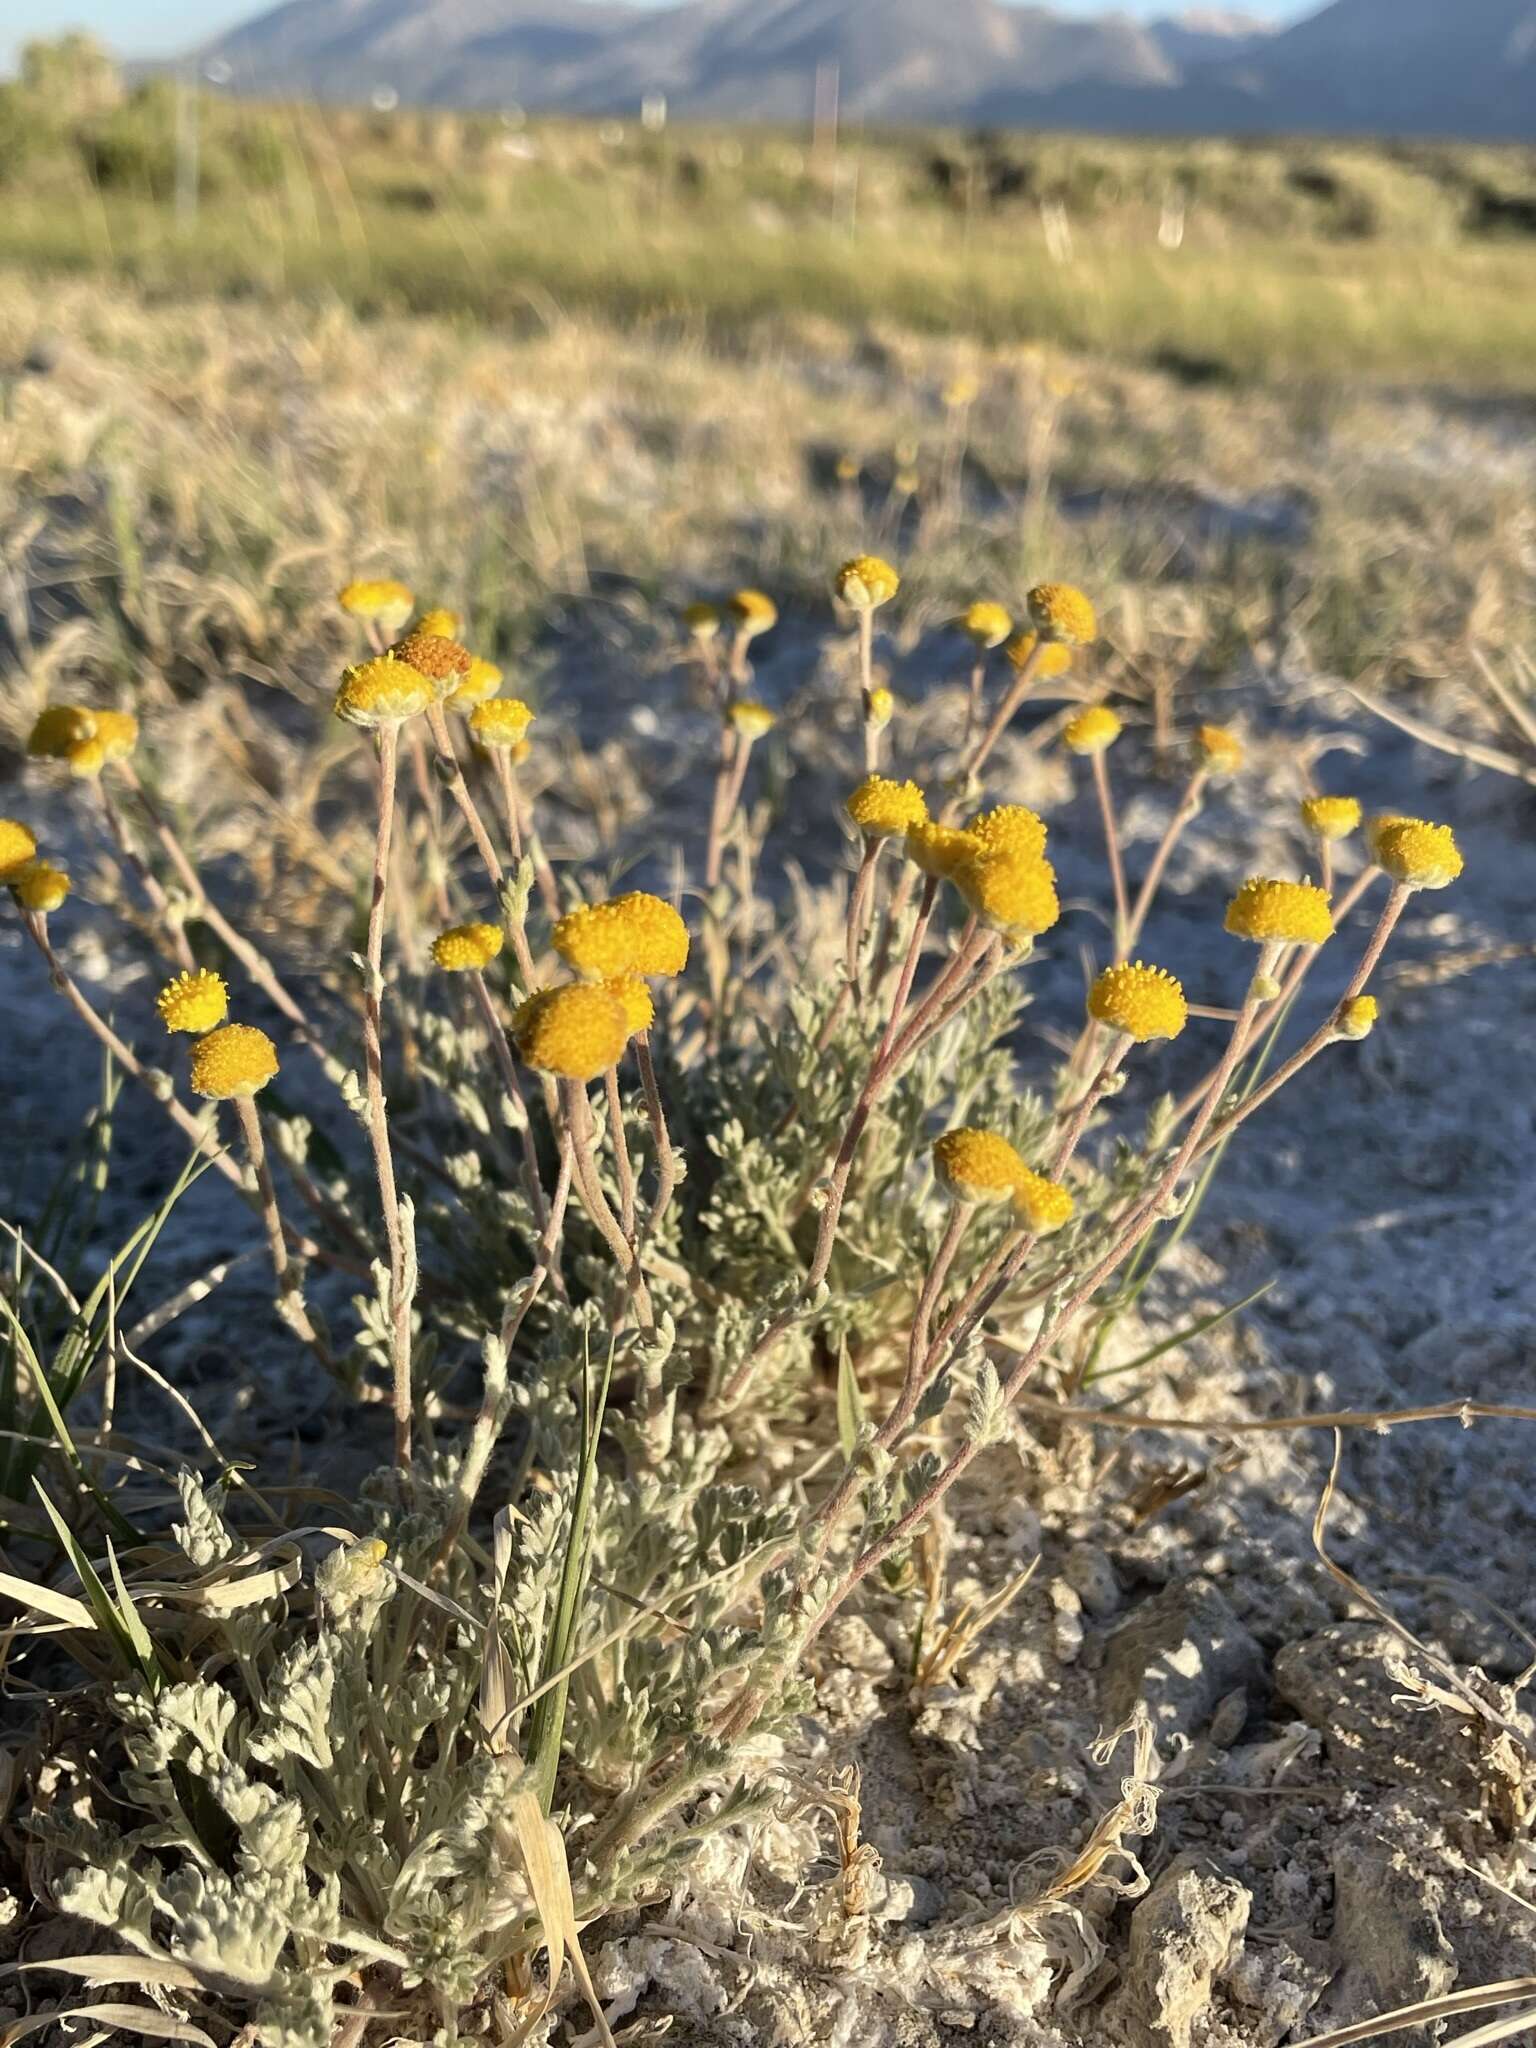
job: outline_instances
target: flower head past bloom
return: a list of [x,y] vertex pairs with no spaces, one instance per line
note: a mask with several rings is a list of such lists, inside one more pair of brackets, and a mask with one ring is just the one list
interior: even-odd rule
[[1342,1036],[1353,1041],[1362,1041],[1370,1035],[1378,1019],[1379,1005],[1375,996],[1361,995],[1342,1005],[1337,1020],[1337,1027]]
[[947,827],[931,821],[924,821],[908,827],[905,843],[906,856],[925,875],[942,880],[953,878],[960,864],[981,851],[980,842],[969,832]]
[[778,608],[771,598],[761,591],[747,586],[735,592],[728,601],[727,608],[738,633],[744,638],[750,640],[772,629],[778,621]]
[[448,972],[481,971],[501,953],[505,940],[505,934],[502,925],[481,921],[474,921],[445,929],[432,942],[430,950],[436,966]]
[[280,1071],[275,1045],[267,1035],[255,1027],[236,1023],[225,1025],[200,1038],[191,1055],[190,1084],[196,1094],[212,1100],[250,1099]]
[[345,669],[333,704],[336,717],[366,730],[400,723],[425,711],[438,698],[434,684],[411,664],[391,653]]
[[592,980],[604,981],[623,976],[674,977],[687,965],[690,937],[678,910],[662,899],[644,892],[633,892],[602,903],[581,906],[558,921],[551,936],[554,947],[573,969]]
[[6,878],[18,901],[25,910],[38,915],[47,915],[59,909],[73,889],[69,875],[44,859],[33,859],[20,866]]
[[721,623],[719,609],[708,601],[698,601],[685,606],[682,615],[683,622],[691,638],[700,643],[707,643],[717,638]]
[[1007,658],[1015,670],[1021,672],[1031,665],[1036,679],[1047,681],[1060,678],[1071,670],[1074,652],[1069,644],[1044,639],[1032,630],[1024,630],[1015,634],[1006,644],[1005,651]]
[[1027,599],[1032,622],[1043,638],[1077,646],[1092,644],[1097,634],[1097,622],[1093,604],[1082,591],[1071,585],[1060,583],[1044,583],[1031,590]]
[[990,1203],[1010,1199],[1021,1176],[1027,1171],[1022,1157],[1010,1141],[991,1131],[964,1127],[944,1133],[933,1145],[933,1169],[942,1186],[955,1200],[974,1203]]
[[228,988],[222,977],[212,970],[182,971],[164,985],[156,996],[156,1007],[168,1032],[203,1035],[224,1022],[228,1012]]
[[493,697],[500,688],[504,678],[502,669],[496,664],[477,656],[473,656],[468,670],[450,694],[449,702],[462,711],[467,711]]
[[990,601],[981,600],[971,603],[958,622],[961,630],[981,649],[993,649],[1007,641],[1013,629],[1012,617],[1003,605]]
[[1228,906],[1224,928],[1231,934],[1262,943],[1274,942],[1319,945],[1333,935],[1334,927],[1328,896],[1324,889],[1308,883],[1253,878],[1246,881]]
[[910,779],[902,783],[875,773],[866,777],[848,797],[845,807],[848,816],[867,840],[904,835],[912,826],[927,823],[928,807],[922,791]]
[[749,742],[754,742],[771,731],[777,722],[777,714],[767,705],[752,698],[735,698],[727,707],[726,715],[735,731]]
[[1060,1229],[1072,1219],[1075,1207],[1074,1198],[1066,1187],[1035,1172],[1026,1166],[1015,1185],[1013,1192],[1015,1206],[1022,1220],[1035,1235],[1048,1235]]
[[521,1058],[532,1068],[577,1081],[591,1081],[619,1061],[630,1036],[626,1006],[609,988],[598,982],[582,982],[538,992],[521,1004],[513,1019],[512,1034]]
[[1088,997],[1088,1011],[1092,1017],[1139,1043],[1177,1037],[1188,1020],[1187,1004],[1180,982],[1168,970],[1140,962],[1112,965],[1097,977]]
[[977,919],[1014,946],[1021,946],[1051,928],[1059,918],[1060,908],[1052,865],[1041,857],[1026,857],[1006,852],[992,853],[984,848],[958,865],[954,878],[966,903]]
[[36,855],[36,840],[30,829],[18,820],[0,817],[0,881],[8,881]]
[[1372,821],[1371,849],[1376,864],[1401,886],[1414,890],[1446,888],[1463,874],[1464,862],[1451,827],[1410,818]]
[[1360,801],[1354,797],[1318,795],[1306,798],[1300,803],[1300,815],[1309,832],[1321,841],[1336,842],[1348,837],[1360,824],[1362,812]]
[[339,591],[337,600],[341,607],[355,617],[376,622],[387,632],[395,631],[407,621],[414,606],[414,595],[404,584],[392,579],[361,579],[349,583]]
[[1213,724],[1203,724],[1197,730],[1194,742],[1200,764],[1209,776],[1220,777],[1235,775],[1242,767],[1246,756],[1242,740],[1232,729]]
[[474,707],[468,721],[469,731],[476,744],[485,750],[514,749],[522,742],[535,715],[527,704],[517,699],[493,697]]
[[1004,853],[1027,858],[1043,855],[1047,839],[1046,823],[1030,808],[1017,804],[996,806],[973,819],[966,830],[987,852]]
[[421,614],[412,629],[413,633],[456,640],[462,628],[462,621],[458,613],[445,607],[430,608]]
[[474,657],[455,640],[444,636],[417,631],[408,635],[391,650],[397,660],[407,663],[433,684],[435,698],[439,700],[452,694],[471,674]]
[[1104,753],[1120,737],[1123,727],[1121,719],[1108,705],[1095,705],[1087,708],[1072,718],[1063,730],[1063,740],[1070,750],[1082,756],[1091,756]]
[[900,588],[900,576],[896,569],[884,559],[870,555],[861,555],[843,564],[836,575],[835,586],[838,596],[854,611],[872,611],[890,600]]

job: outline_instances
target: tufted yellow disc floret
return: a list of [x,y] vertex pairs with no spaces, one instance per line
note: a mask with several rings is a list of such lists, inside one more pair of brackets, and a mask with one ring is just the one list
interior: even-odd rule
[[958,865],[954,878],[968,907],[981,922],[1004,937],[1010,944],[1021,945],[1053,927],[1060,915],[1054,869],[1044,858],[989,852],[984,848]]
[[0,881],[8,881],[23,867],[32,860],[36,853],[36,840],[30,829],[18,820],[0,817]]
[[398,723],[424,712],[437,699],[435,684],[408,662],[388,653],[344,670],[333,706],[336,717],[367,730]]
[[502,925],[481,921],[473,921],[446,929],[433,940],[430,950],[436,966],[448,972],[481,971],[499,956],[505,942],[505,933]]
[[924,874],[941,880],[953,878],[960,864],[981,851],[981,844],[970,832],[944,826],[930,820],[908,827],[905,844],[906,855]]
[[44,859],[33,859],[16,869],[6,880],[23,909],[35,914],[46,915],[58,910],[71,892],[72,882],[65,872]]
[[1178,1037],[1188,1019],[1187,1003],[1179,980],[1163,968],[1146,963],[1119,963],[1104,970],[1095,980],[1088,998],[1088,1010],[1091,1017],[1140,1043]]
[[721,622],[719,610],[715,605],[705,600],[688,604],[682,611],[683,622],[691,638],[701,643],[713,641],[719,633]]
[[1007,641],[1013,629],[1013,620],[1006,608],[995,602],[980,600],[971,604],[958,620],[959,628],[981,649],[993,649]]
[[688,960],[689,936],[678,910],[660,898],[643,892],[633,892],[603,903],[582,906],[558,921],[551,938],[555,948],[573,969],[595,981],[628,975],[673,977],[681,972]]
[[748,741],[754,741],[770,732],[777,722],[777,714],[766,704],[752,698],[736,698],[728,705],[726,714],[733,728]]
[[258,1028],[238,1023],[224,1025],[201,1038],[193,1049],[190,1066],[190,1085],[197,1095],[216,1100],[252,1097],[279,1072],[279,1062],[273,1041]]
[[1074,1198],[1066,1187],[1025,1167],[1014,1189],[1015,1207],[1028,1228],[1037,1235],[1048,1235],[1060,1229],[1071,1220],[1075,1209]]
[[427,678],[439,700],[452,694],[470,674],[474,657],[454,639],[417,630],[406,636],[391,650],[397,660],[405,662]]
[[1058,679],[1070,671],[1074,659],[1072,647],[1062,642],[1042,640],[1039,634],[1031,630],[1021,630],[1008,641],[1005,650],[1006,656],[1016,671],[1021,671],[1032,662],[1035,677],[1040,680]]
[[619,1003],[624,1012],[627,1033],[631,1036],[650,1029],[655,1017],[654,1000],[647,982],[636,974],[609,978],[602,985]]
[[1124,728],[1119,717],[1109,706],[1095,705],[1087,708],[1073,717],[1063,730],[1063,740],[1071,751],[1083,757],[1104,753],[1120,736]]
[[848,816],[867,840],[903,835],[913,826],[928,822],[928,807],[922,791],[910,780],[901,782],[876,774],[865,777],[848,798],[845,807]]
[[736,591],[727,602],[727,610],[737,631],[745,638],[752,639],[772,629],[778,621],[778,609],[773,600],[760,590],[748,587]]
[[1027,858],[1042,856],[1046,845],[1047,827],[1037,813],[1023,805],[1001,805],[978,815],[967,828],[970,835],[988,852]]
[[1093,605],[1086,595],[1074,586],[1061,583],[1045,583],[1030,590],[1028,604],[1031,621],[1042,637],[1072,646],[1089,645],[1097,636],[1097,621]]
[[1195,737],[1196,751],[1200,764],[1209,776],[1218,777],[1234,775],[1242,768],[1245,758],[1244,742],[1231,729],[1213,724],[1203,724],[1197,730]]
[[96,735],[96,720],[92,713],[80,706],[61,704],[46,707],[33,724],[27,742],[27,753],[34,758],[66,759],[71,749],[91,741]]
[[1370,843],[1375,862],[1397,883],[1413,890],[1426,889],[1435,890],[1447,887],[1463,873],[1464,862],[1451,827],[1410,818],[1398,818],[1388,821],[1374,820]]
[[934,1172],[945,1189],[955,1200],[974,1203],[990,1203],[1010,1199],[1022,1175],[1027,1171],[1024,1160],[1010,1141],[995,1133],[981,1129],[963,1128],[945,1132],[933,1145]]
[[1253,878],[1246,881],[1228,906],[1224,928],[1231,934],[1255,941],[1319,945],[1333,935],[1334,925],[1326,891],[1309,883]]
[[413,634],[426,635],[456,640],[462,628],[462,621],[459,614],[449,608],[440,607],[427,610],[418,619],[412,629]]
[[520,1006],[513,1019],[513,1037],[522,1058],[531,1068],[574,1080],[590,1081],[618,1062],[630,1037],[626,1005],[603,984],[590,982],[566,985],[534,994]]
[[535,715],[526,703],[518,699],[493,697],[473,709],[467,722],[475,743],[485,750],[516,749],[523,740]]
[[219,974],[209,969],[181,972],[163,986],[156,997],[156,1007],[167,1030],[173,1033],[205,1034],[224,1022],[228,1012],[229,998],[227,984]]
[[393,579],[362,579],[348,583],[338,593],[338,603],[353,616],[379,623],[385,631],[395,631],[407,621],[414,606],[413,593],[402,583]]
[[1379,1007],[1376,997],[1363,994],[1344,1004],[1338,1014],[1337,1027],[1342,1036],[1353,1041],[1362,1041],[1370,1035],[1378,1019]]
[[493,697],[505,679],[499,665],[474,655],[469,669],[455,688],[451,692],[449,700],[458,710],[467,711]]
[[1360,826],[1362,811],[1360,802],[1354,797],[1321,795],[1305,798],[1300,805],[1300,813],[1303,823],[1314,836],[1323,841],[1336,842],[1345,838]]
[[856,611],[872,611],[893,598],[900,587],[900,576],[896,569],[884,559],[870,555],[861,555],[843,563],[834,580],[835,588],[842,601]]

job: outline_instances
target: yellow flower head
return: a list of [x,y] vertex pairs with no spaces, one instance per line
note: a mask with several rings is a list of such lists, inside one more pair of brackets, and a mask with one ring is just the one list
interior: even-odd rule
[[624,1013],[627,1034],[631,1036],[650,1029],[655,1017],[654,1000],[646,980],[637,975],[626,975],[605,980],[601,986],[619,1002]]
[[30,829],[17,820],[0,817],[0,881],[8,881],[36,855],[36,840]]
[[1365,839],[1372,863],[1380,866],[1380,845],[1382,836],[1389,828],[1408,822],[1402,814],[1394,813],[1374,814],[1365,824]]
[[459,614],[448,608],[438,607],[426,611],[418,619],[412,630],[413,634],[418,634],[457,640],[462,627],[462,621]]
[[529,706],[520,700],[494,697],[474,707],[467,723],[474,741],[484,750],[516,749],[523,740],[534,716]]
[[1209,775],[1219,777],[1234,775],[1242,768],[1245,758],[1245,749],[1239,736],[1228,728],[1212,724],[1203,724],[1196,730],[1195,743],[1201,765]]
[[501,953],[505,940],[503,926],[494,923],[477,921],[447,928],[434,939],[430,949],[435,965],[448,972],[481,971]]
[[1006,643],[1005,654],[1015,670],[1021,671],[1033,660],[1035,678],[1044,681],[1058,679],[1070,671],[1074,659],[1072,647],[1064,643],[1049,640],[1043,641],[1034,630],[1021,630]]
[[472,655],[454,639],[418,631],[405,636],[392,650],[397,660],[406,662],[432,683],[435,697],[439,700],[452,694],[470,674],[473,663]]
[[630,1034],[626,1006],[607,986],[591,982],[571,984],[536,993],[520,1006],[513,1019],[513,1037],[522,1058],[532,1068],[579,1081],[590,1081],[620,1060]]
[[855,611],[872,611],[892,599],[900,586],[900,576],[893,566],[881,558],[864,554],[844,563],[835,576],[835,586],[838,596]]
[[896,700],[891,690],[883,685],[877,685],[868,694],[866,710],[866,724],[878,732],[885,729],[895,714]]
[[836,475],[839,481],[845,484],[857,481],[862,474],[862,464],[858,456],[850,454],[843,454],[838,459],[836,465]]
[[1335,842],[1345,838],[1360,826],[1362,811],[1360,802],[1354,797],[1325,795],[1306,798],[1300,803],[1300,814],[1308,830],[1320,840]]
[[954,878],[968,907],[979,920],[1017,946],[1054,927],[1060,915],[1054,869],[1044,858],[1021,856],[1007,852],[991,853],[984,849],[958,865]]
[[992,1203],[1010,1198],[1027,1167],[1013,1144],[994,1132],[964,1127],[947,1132],[933,1144],[934,1172],[945,1190],[956,1200],[975,1203]]
[[336,717],[369,731],[383,725],[397,724],[426,710],[438,697],[434,684],[411,664],[391,653],[345,669],[333,706]]
[[727,609],[737,630],[744,638],[752,639],[772,629],[778,621],[778,610],[773,600],[760,590],[748,587],[739,590],[728,600]]
[[1348,1039],[1360,1042],[1370,1035],[1378,1019],[1379,1007],[1375,996],[1362,995],[1343,1005],[1337,1020],[1339,1032]]
[[461,710],[467,711],[491,698],[501,686],[504,672],[494,663],[476,656],[471,659],[470,668],[450,695],[449,701]]
[[237,1023],[224,1025],[198,1040],[190,1058],[190,1084],[195,1093],[210,1099],[251,1098],[280,1071],[275,1045],[265,1033],[252,1026]]
[[591,979],[604,981],[626,975],[673,977],[683,970],[689,955],[689,936],[682,918],[673,906],[652,894],[633,892],[603,903],[583,906],[563,917],[555,926],[551,941],[570,967]]
[[706,601],[697,601],[686,606],[681,616],[691,638],[703,644],[715,639],[719,633],[721,622],[719,611],[715,605]]
[[59,909],[71,892],[72,882],[66,873],[44,859],[34,859],[15,870],[7,879],[18,901],[29,912],[46,915]]
[[1138,962],[1113,965],[1098,976],[1088,996],[1088,1010],[1091,1017],[1140,1043],[1177,1037],[1187,1023],[1187,1005],[1180,982],[1164,968]]
[[972,833],[925,821],[909,827],[906,834],[905,854],[923,874],[942,880],[953,878],[960,864],[981,851],[981,844]]
[[173,1033],[205,1034],[224,1022],[228,1012],[228,988],[222,977],[212,970],[203,969],[193,972],[183,972],[172,978],[160,991],[156,999],[158,1012],[167,1030]]
[[106,766],[108,757],[105,743],[98,737],[94,737],[67,748],[64,757],[71,775],[78,779],[94,779],[100,775]]
[[971,837],[989,853],[1010,855],[1022,858],[1033,858],[1044,854],[1047,838],[1047,825],[1034,811],[1023,805],[1001,805],[980,814],[972,820],[967,829]]
[[1048,1235],[1060,1229],[1072,1219],[1075,1207],[1074,1198],[1066,1187],[1025,1167],[1014,1189],[1015,1206],[1021,1218],[1035,1235]]
[[27,753],[34,758],[65,759],[71,749],[92,740],[96,733],[96,720],[93,714],[82,707],[60,704],[45,708],[33,725],[27,743]]
[[1231,934],[1255,941],[1319,945],[1332,936],[1335,927],[1326,891],[1309,883],[1253,878],[1245,881],[1226,912],[1225,929]]
[[1446,888],[1463,873],[1464,861],[1450,827],[1409,818],[1396,818],[1389,822],[1375,821],[1371,837],[1373,860],[1396,882],[1413,890]]
[[1031,589],[1028,598],[1030,617],[1037,630],[1043,637],[1070,645],[1089,645],[1097,636],[1097,623],[1094,607],[1085,594],[1074,586],[1058,583],[1046,583]]
[[1064,728],[1063,739],[1069,750],[1084,757],[1104,753],[1121,735],[1123,726],[1118,714],[1106,705],[1093,705],[1077,714]]
[[748,741],[752,742],[766,735],[777,724],[777,714],[766,704],[752,698],[735,698],[727,707],[726,715],[734,729]]
[[1001,604],[982,600],[972,603],[958,621],[960,628],[980,649],[994,649],[1007,640],[1014,626],[1011,616]]
[[403,584],[393,579],[363,579],[346,584],[338,594],[338,602],[344,610],[361,619],[377,621],[386,633],[397,630],[409,617],[414,605],[413,593]]
[[848,816],[868,840],[903,835],[913,826],[928,822],[928,808],[922,792],[913,781],[900,782],[874,773],[860,783],[847,800],[845,807]]
[[956,375],[944,388],[942,395],[944,405],[950,409],[961,409],[972,404],[979,395],[980,387],[979,380],[973,373],[963,372]]

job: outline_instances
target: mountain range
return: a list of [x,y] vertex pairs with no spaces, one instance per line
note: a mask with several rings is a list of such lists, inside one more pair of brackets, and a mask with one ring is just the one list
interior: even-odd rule
[[664,94],[672,112],[694,118],[804,121],[818,78],[836,77],[843,116],[870,122],[933,122],[1164,133],[1326,132],[1536,140],[1536,0],[1337,0],[1284,28],[1226,9],[1202,9],[1145,23],[1119,12],[1087,17],[995,0],[688,0],[642,8],[620,0],[286,0],[205,48],[236,90],[352,101],[390,92],[411,103],[601,114],[631,113],[646,95]]

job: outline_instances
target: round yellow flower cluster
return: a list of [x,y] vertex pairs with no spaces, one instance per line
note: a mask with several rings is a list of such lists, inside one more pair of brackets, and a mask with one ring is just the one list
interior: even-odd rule
[[1007,641],[1013,629],[1013,621],[1009,612],[1001,604],[984,600],[978,600],[969,605],[958,621],[961,630],[981,649],[993,649]]
[[631,1036],[650,1029],[655,1019],[654,999],[646,981],[638,973],[608,978],[602,985],[620,1004],[624,1012],[627,1032]]
[[1043,638],[1081,647],[1092,643],[1097,635],[1097,622],[1094,607],[1086,595],[1076,587],[1060,583],[1044,583],[1029,591],[1028,606],[1031,620]]
[[427,610],[418,618],[412,630],[413,634],[457,640],[463,624],[458,613],[448,608],[440,607]]
[[974,1203],[990,1203],[1011,1198],[1015,1186],[1028,1167],[1012,1143],[1000,1135],[983,1129],[961,1128],[944,1133],[933,1145],[933,1169],[942,1186],[954,1199]]
[[211,1100],[250,1099],[280,1071],[276,1049],[269,1037],[258,1028],[234,1022],[213,1030],[199,1040],[191,1055],[189,1081],[194,1093]]
[[398,642],[391,651],[397,661],[405,662],[433,684],[435,697],[440,699],[451,694],[468,678],[472,670],[474,658],[467,649],[451,638],[418,630]]
[[1066,1187],[1026,1167],[1014,1190],[1015,1207],[1022,1219],[1036,1235],[1047,1235],[1059,1230],[1072,1219],[1075,1207],[1074,1198]]
[[1139,1043],[1178,1037],[1187,1022],[1188,1008],[1180,981],[1164,968],[1139,962],[1122,962],[1105,969],[1092,984],[1087,1005],[1090,1016]]
[[1255,941],[1320,945],[1333,935],[1334,925],[1327,892],[1312,884],[1257,878],[1246,880],[1228,906],[1224,928],[1231,934]]
[[967,906],[978,920],[1013,945],[1023,945],[1051,928],[1061,916],[1054,869],[1042,855],[1026,856],[1005,850],[993,852],[984,846],[958,863],[954,879]]
[[37,915],[47,915],[59,909],[73,889],[69,875],[46,860],[39,858],[21,864],[8,878],[8,884],[17,900],[25,910]]
[[335,716],[364,730],[374,730],[382,726],[395,725],[424,712],[437,700],[437,691],[430,678],[392,652],[345,669],[333,705]]
[[1122,721],[1112,709],[1105,705],[1094,705],[1087,708],[1073,717],[1063,730],[1064,742],[1072,752],[1082,756],[1091,756],[1105,752],[1120,736],[1123,730]]
[[469,668],[456,688],[451,691],[449,701],[458,708],[467,711],[494,697],[504,679],[502,669],[496,664],[477,656],[472,656]]
[[435,965],[447,972],[481,971],[498,957],[505,943],[505,933],[502,925],[481,921],[473,921],[445,929],[433,941],[430,949]]
[[1047,838],[1047,827],[1037,813],[1025,806],[1016,804],[998,806],[973,818],[966,831],[984,851],[995,854],[1007,854],[1022,858],[1043,856]]
[[896,700],[892,691],[884,685],[878,685],[869,691],[866,702],[866,724],[876,731],[881,731],[890,724],[896,709]]
[[554,927],[552,944],[569,966],[592,981],[604,981],[621,976],[674,977],[687,965],[690,938],[682,918],[673,906],[652,894],[633,892],[603,903],[582,906],[564,917]]
[[893,598],[900,586],[900,575],[891,564],[879,557],[863,555],[844,563],[835,577],[835,588],[842,601],[856,611],[873,611]]
[[183,971],[162,987],[156,998],[156,1007],[167,1030],[172,1033],[185,1033],[201,1036],[223,1023],[228,1013],[229,997],[227,985],[222,977],[212,970],[201,969],[194,971]]
[[19,821],[0,816],[0,881],[8,881],[36,855],[36,840],[30,829]]
[[1318,795],[1303,799],[1300,805],[1300,815],[1307,828],[1317,839],[1328,842],[1337,842],[1349,836],[1361,823],[1362,806],[1355,797]]
[[961,861],[980,851],[980,843],[971,832],[948,827],[931,821],[924,821],[908,827],[905,843],[906,856],[924,874],[937,879],[952,879]]
[[758,700],[743,697],[732,699],[727,708],[727,716],[734,730],[750,743],[766,735],[777,724],[777,715],[770,707]]
[[1212,724],[1202,724],[1195,734],[1196,751],[1201,765],[1208,775],[1219,777],[1234,775],[1242,768],[1245,757],[1244,745],[1238,735],[1228,728]]
[[631,1033],[626,1005],[605,982],[579,982],[537,992],[522,1003],[513,1018],[512,1035],[522,1060],[533,1069],[577,1081],[591,1081],[619,1061]]
[[1399,884],[1413,890],[1426,889],[1437,890],[1448,886],[1462,875],[1465,863],[1450,827],[1415,819],[1397,816],[1373,820],[1368,836],[1373,861]]
[[727,610],[739,634],[750,640],[770,631],[778,622],[778,609],[773,600],[760,590],[748,587],[736,591],[727,602]]
[[467,723],[474,742],[481,748],[490,751],[499,749],[512,750],[520,746],[535,715],[527,704],[518,699],[493,697],[473,708]]
[[1338,1030],[1347,1040],[1362,1041],[1370,1035],[1378,1019],[1379,1011],[1378,1000],[1373,996],[1362,994],[1341,1006],[1337,1021]]
[[138,720],[130,713],[108,709],[95,709],[62,704],[46,707],[34,723],[26,746],[29,756],[64,761],[74,776],[85,779],[97,777],[110,762],[129,759],[137,745],[139,734]]
[[910,828],[928,822],[928,807],[922,791],[911,780],[900,782],[872,773],[863,780],[847,799],[845,810],[853,823],[868,840],[904,835]]
[[1044,681],[1058,679],[1070,671],[1074,659],[1072,647],[1063,642],[1042,639],[1039,634],[1030,629],[1015,634],[1007,643],[1005,653],[1015,670],[1020,672],[1033,661],[1035,677]]
[[362,579],[348,583],[338,593],[337,600],[342,608],[357,618],[378,623],[385,632],[394,632],[407,621],[414,606],[414,595],[404,584],[392,579]]

